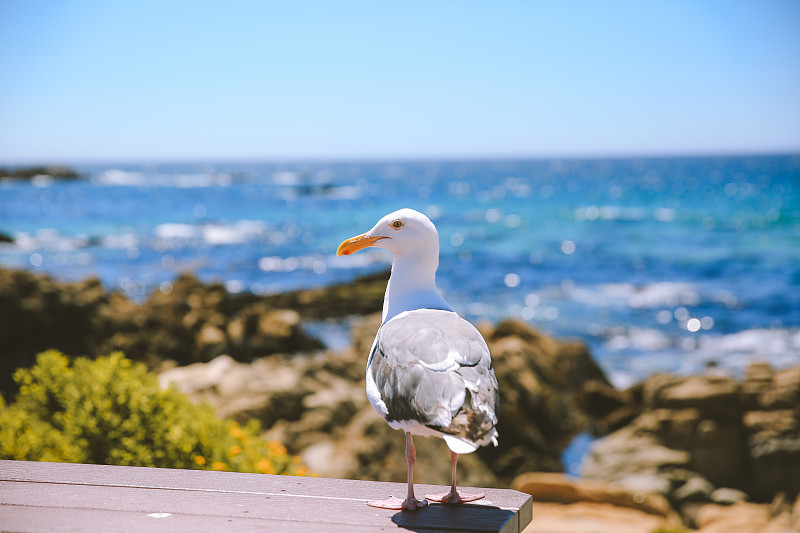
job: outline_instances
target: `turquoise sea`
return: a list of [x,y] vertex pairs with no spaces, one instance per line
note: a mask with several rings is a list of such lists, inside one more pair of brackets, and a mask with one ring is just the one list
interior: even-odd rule
[[[204,280],[222,280],[230,291],[264,293],[330,284],[389,267],[389,253],[374,248],[348,257],[335,257],[336,246],[344,239],[369,229],[381,216],[403,206],[428,213],[438,227],[441,241],[440,289],[458,311],[474,322],[516,317],[557,336],[583,339],[617,386],[625,386],[656,371],[697,372],[711,366],[738,375],[750,360],[763,359],[780,368],[800,362],[800,155],[781,156],[589,160],[377,162],[217,163],[145,165],[114,164],[74,166],[85,178],[65,183],[41,176],[28,183],[0,179],[0,232],[14,237],[14,244],[0,244],[0,266],[50,273],[63,281],[98,276],[104,284],[140,301],[154,290],[168,291],[179,272],[191,271]],[[347,342],[343,324],[313,324],[311,329],[335,348]]]

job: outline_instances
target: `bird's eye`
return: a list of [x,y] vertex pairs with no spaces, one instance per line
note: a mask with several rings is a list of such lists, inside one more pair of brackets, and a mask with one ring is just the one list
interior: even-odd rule
[[405,224],[400,220],[396,220],[392,222],[391,226],[395,229],[400,229]]

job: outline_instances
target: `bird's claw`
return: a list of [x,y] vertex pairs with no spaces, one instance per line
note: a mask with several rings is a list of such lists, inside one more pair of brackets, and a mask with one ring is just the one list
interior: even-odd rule
[[428,505],[428,501],[425,499],[422,500],[412,499],[401,500],[392,496],[385,500],[372,501],[366,502],[371,507],[394,510],[405,510],[412,511]]
[[448,492],[447,493],[435,494],[426,494],[425,497],[428,500],[440,503],[455,504],[465,503],[481,499],[486,496],[483,494],[463,494]]

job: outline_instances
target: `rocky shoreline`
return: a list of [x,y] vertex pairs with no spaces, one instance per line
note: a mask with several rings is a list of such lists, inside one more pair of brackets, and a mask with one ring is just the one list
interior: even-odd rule
[[64,166],[35,166],[31,167],[24,167],[13,169],[8,169],[0,168],[0,180],[4,179],[17,180],[51,180],[55,179],[64,180],[74,180],[80,178],[80,174],[68,167]]
[[[741,383],[722,375],[685,376],[657,375],[625,391],[615,390],[582,343],[552,339],[518,320],[478,325],[489,344],[501,389],[500,446],[462,457],[459,472],[462,485],[509,486],[532,493],[536,502],[533,531],[652,531],[658,528],[696,528],[702,532],[798,530],[800,520],[800,366],[777,371],[754,361]],[[96,278],[70,284],[25,271],[0,270],[0,336],[5,350],[0,365],[0,382],[6,400],[14,393],[10,378],[14,368],[31,365],[37,352],[54,347],[72,355],[98,356],[118,349],[158,370],[163,386],[174,385],[197,401],[210,402],[221,416],[260,420],[269,438],[281,441],[319,475],[365,479],[404,480],[403,437],[391,429],[371,410],[364,392],[364,361],[379,322],[386,272],[331,287],[266,296],[228,293],[221,283],[206,284],[187,274],[175,280],[166,292],[157,291],[140,305],[113,291],[106,291]],[[449,479],[448,453],[439,439],[418,439],[417,479],[421,482],[442,484]],[[305,330],[307,321],[342,320],[350,314],[352,346],[339,350],[330,350]],[[598,438],[585,462],[584,479],[564,477],[561,454],[573,437],[588,430]],[[578,527],[582,521],[594,524],[594,529]],[[746,523],[747,529],[729,527]]]
[[[241,419],[258,418],[267,429],[268,438],[279,440],[302,457],[311,470],[323,476],[368,479],[403,479],[405,473],[404,440],[378,417],[366,399],[364,376],[365,357],[380,322],[380,314],[374,314],[361,319],[353,326],[354,348],[334,352],[325,350],[291,355],[278,354],[246,364],[224,355],[210,362],[170,369],[159,374],[163,385],[175,384],[179,389],[198,401],[206,401],[217,408],[219,414]],[[576,343],[562,342],[543,336],[521,323],[508,321],[493,327],[481,327],[493,353],[494,364],[505,401],[501,403],[498,430],[503,436],[503,445],[497,448],[486,447],[465,458],[459,472],[463,483],[469,485],[508,486],[519,472],[531,470],[560,471],[560,454],[573,436],[586,427],[590,421],[577,404],[577,398],[585,383],[596,382],[610,386],[583,346]],[[446,479],[450,468],[446,449],[438,439],[419,439],[418,448],[419,481],[433,483]]]
[[[700,526],[710,509],[752,502],[770,504],[770,515],[790,512],[794,503],[795,520],[800,506],[800,366],[776,371],[765,363],[753,362],[748,368],[742,382],[712,372],[698,376],[654,375],[624,394],[629,401],[618,408],[626,419],[635,413],[631,420],[596,442],[585,464],[584,478],[615,483],[630,490],[664,495],[688,526]],[[607,418],[613,420],[616,415],[613,411]]]
[[0,363],[0,392],[7,396],[13,393],[12,373],[15,368],[31,366],[37,353],[53,347],[73,356],[86,355],[95,356],[121,350],[130,358],[145,361],[154,368],[166,360],[181,364],[210,360],[223,353],[233,354],[244,362],[276,352],[288,353],[321,348],[323,343],[303,332],[297,311],[277,309],[251,295],[231,295],[219,284],[204,284],[188,274],[176,280],[168,294],[157,290],[140,306],[116,291],[106,291],[97,278],[75,283],[59,282],[48,276],[0,268],[0,337],[3,341],[4,355]]

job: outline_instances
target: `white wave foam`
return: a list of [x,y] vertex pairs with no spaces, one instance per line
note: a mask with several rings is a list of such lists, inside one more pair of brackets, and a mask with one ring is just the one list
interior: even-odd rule
[[715,368],[717,372],[741,378],[749,364],[755,361],[763,361],[778,369],[796,365],[800,359],[800,330],[785,328],[762,329],[756,328],[728,334],[699,333],[692,336],[671,336],[656,330],[632,328],[624,331],[617,331],[601,346],[602,358],[615,357],[614,352],[626,352],[623,368],[617,366],[608,373],[612,383],[621,388],[631,385],[657,372],[670,372],[685,375],[707,372],[710,366]]
[[154,233],[157,238],[168,241],[185,241],[199,239],[212,246],[240,244],[262,237],[268,232],[267,224],[262,221],[254,220],[241,220],[228,224],[205,224],[199,225],[180,223],[166,223],[156,226]]
[[130,172],[117,169],[110,169],[96,175],[92,176],[91,181],[97,184],[111,186],[136,186],[145,185],[146,183],[145,174],[138,172]]
[[169,240],[186,240],[196,238],[200,235],[201,227],[192,224],[174,223],[164,223],[155,227],[154,232],[157,238]]
[[301,178],[299,174],[295,172],[289,171],[283,171],[281,172],[277,172],[272,175],[272,180],[275,185],[286,186],[293,186],[297,185],[301,182]]
[[134,232],[126,232],[119,234],[115,234],[104,236],[100,241],[102,246],[106,248],[117,249],[128,249],[137,248],[139,245],[139,238]]
[[331,188],[329,192],[328,191],[328,196],[333,199],[352,200],[359,199],[362,195],[362,190],[357,187],[353,186],[340,186]]
[[699,337],[697,345],[698,349],[708,354],[723,356],[730,354],[742,354],[769,357],[792,357],[800,361],[800,331],[775,328],[777,329],[753,329],[725,335],[706,335]]
[[109,169],[91,177],[91,181],[96,184],[108,186],[146,186],[159,187],[168,186],[186,188],[222,187],[229,186],[233,180],[231,175],[224,173],[200,173],[178,174],[149,174],[141,172],[124,171],[119,169]]
[[290,257],[270,256],[260,258],[257,264],[260,270],[267,272],[291,272],[299,269],[313,271],[318,274],[323,274],[327,269],[327,263],[318,257],[309,255],[309,256]]
[[[611,221],[641,221],[648,217],[648,209],[636,207],[600,206],[590,205],[592,206],[578,208],[573,211],[573,219],[578,222],[602,220]],[[677,214],[674,209],[661,207],[653,210],[651,215],[653,219],[663,222],[672,222],[677,218]]]
[[686,305],[691,306],[699,304],[701,300],[700,296],[694,286],[690,283],[678,282],[660,282],[635,288],[629,298],[629,302],[632,307],[673,307],[679,305]]
[[202,228],[202,236],[204,241],[211,245],[222,245],[241,244],[263,235],[267,232],[267,226],[263,221],[244,220],[240,220],[231,225],[204,225]]
[[653,284],[641,285],[635,285],[627,283],[616,283],[600,284],[593,286],[562,286],[563,296],[566,299],[598,307],[621,306],[629,306],[635,308],[648,308],[686,306],[692,306],[700,303],[701,297],[693,284],[681,282],[658,282]]
[[[157,176],[162,183],[167,176],[172,177],[172,185],[183,188],[225,187],[229,186],[233,182],[232,178],[229,174],[221,173],[218,174],[200,173],[194,174],[180,174],[172,176],[168,175],[164,176]],[[169,184],[168,180],[165,184]]]
[[88,236],[84,235],[68,236],[62,235],[57,229],[49,228],[44,228],[38,230],[32,234],[25,232],[19,232],[14,234],[14,245],[23,251],[44,250],[62,252],[70,252],[88,246],[90,241]]
[[50,187],[54,184],[55,180],[52,176],[45,174],[40,174],[35,176],[31,179],[31,183],[34,187],[39,188],[46,188]]
[[606,343],[606,347],[612,350],[625,350],[658,351],[665,350],[673,346],[674,342],[663,332],[659,330],[644,328],[631,328],[627,332],[612,336]]

